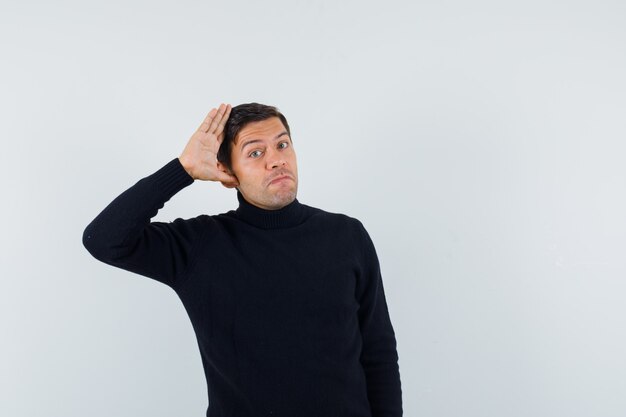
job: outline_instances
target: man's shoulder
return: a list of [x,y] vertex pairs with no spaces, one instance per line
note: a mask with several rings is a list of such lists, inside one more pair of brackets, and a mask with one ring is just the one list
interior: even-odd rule
[[324,235],[326,240],[334,244],[343,245],[348,250],[362,250],[367,254],[374,245],[369,234],[362,222],[358,218],[339,212],[333,212],[313,207],[310,208],[316,211],[308,220],[309,230]]
[[358,219],[344,213],[330,211],[302,204],[313,213],[310,218],[313,221],[318,222],[332,226],[336,226],[347,227],[356,230],[364,229],[362,222]]

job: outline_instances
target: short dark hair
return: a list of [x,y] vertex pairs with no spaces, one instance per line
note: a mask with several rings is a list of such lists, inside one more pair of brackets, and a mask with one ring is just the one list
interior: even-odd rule
[[257,103],[247,103],[238,105],[232,108],[224,129],[224,138],[217,155],[218,161],[225,165],[230,170],[232,169],[231,160],[231,152],[237,136],[241,129],[251,122],[262,121],[274,117],[278,117],[286,129],[291,139],[290,128],[284,115],[275,107]]

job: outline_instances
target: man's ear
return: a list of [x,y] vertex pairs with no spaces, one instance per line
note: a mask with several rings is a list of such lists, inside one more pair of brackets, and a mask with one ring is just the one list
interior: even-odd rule
[[233,172],[224,164],[222,162],[218,161],[217,163],[217,167],[220,171],[225,172],[230,175],[231,175],[235,176]]
[[[226,165],[218,161],[217,164],[217,168],[221,171],[226,173],[234,177],[238,180],[237,176],[229,169],[226,166]],[[234,185],[226,185],[225,183],[221,182],[220,182],[224,187],[229,188],[236,188],[236,186]]]

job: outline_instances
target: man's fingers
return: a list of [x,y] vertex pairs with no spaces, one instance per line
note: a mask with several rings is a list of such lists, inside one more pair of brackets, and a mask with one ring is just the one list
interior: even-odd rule
[[198,129],[198,131],[202,131],[204,133],[214,134],[219,137],[223,131],[226,123],[230,115],[232,107],[228,104],[222,104],[217,108],[213,108],[208,114]]
[[219,145],[223,142],[225,135],[223,131],[217,136],[217,140],[218,148],[219,150]]
[[217,109],[213,108],[207,115],[198,129],[200,131],[207,133],[212,122],[214,118],[217,113]]
[[231,111],[231,107],[229,103],[226,106],[225,112],[215,132],[218,137],[221,135],[224,130],[225,125],[229,117]]
[[226,111],[226,107],[227,106],[222,103],[219,107],[215,116],[212,120],[208,129],[207,133],[215,133]]

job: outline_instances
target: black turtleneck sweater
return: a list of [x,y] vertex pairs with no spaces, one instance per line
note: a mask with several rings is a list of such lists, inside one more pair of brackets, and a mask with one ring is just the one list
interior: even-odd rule
[[284,208],[272,211],[261,209],[249,203],[238,192],[239,208],[226,213],[164,222],[150,221],[170,198],[193,181],[176,158],[153,174],[142,179],[115,199],[88,225],[83,234],[83,244],[94,257],[106,263],[162,282],[174,290],[184,305],[196,334],[207,382],[209,405],[206,415],[213,417],[271,416],[276,417],[377,417],[402,415],[401,389],[395,338],[386,303],[377,256],[372,241],[359,221],[341,214],[332,214],[294,201]]

